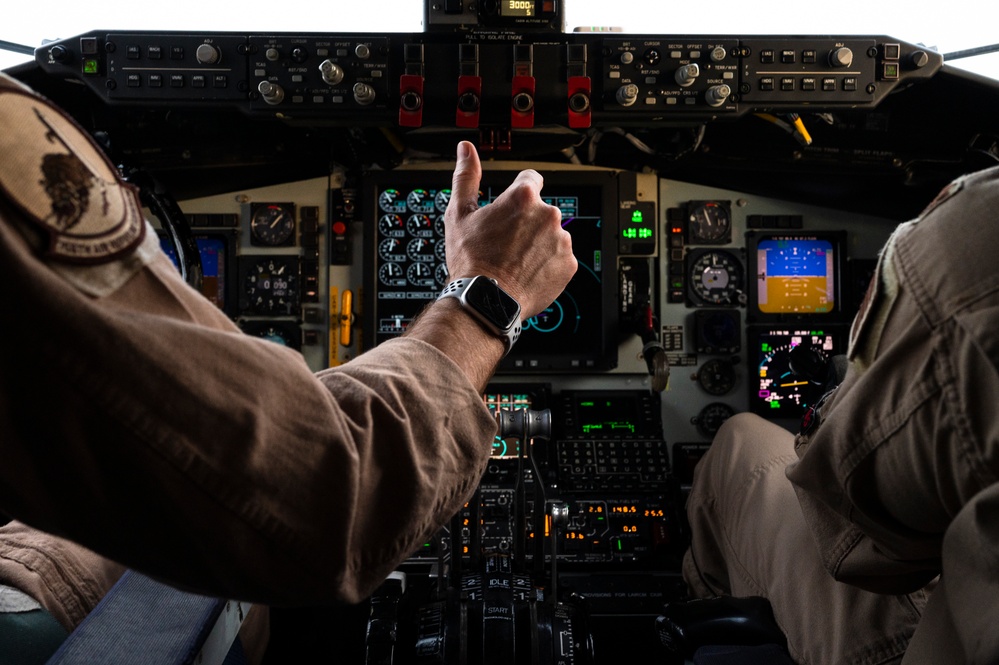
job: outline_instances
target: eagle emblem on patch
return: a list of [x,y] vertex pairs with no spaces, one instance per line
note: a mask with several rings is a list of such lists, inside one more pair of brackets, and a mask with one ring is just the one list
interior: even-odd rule
[[0,152],[4,157],[0,162],[0,189],[8,200],[22,212],[27,221],[44,232],[48,239],[44,252],[51,259],[77,264],[105,263],[133,249],[144,237],[145,225],[135,188],[120,181],[114,168],[90,137],[60,110],[26,91],[0,88]]

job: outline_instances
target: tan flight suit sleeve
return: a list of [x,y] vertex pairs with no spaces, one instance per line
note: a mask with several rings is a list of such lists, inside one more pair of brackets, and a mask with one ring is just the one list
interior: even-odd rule
[[[187,588],[274,605],[358,601],[433,534],[470,497],[485,466],[495,426],[479,395],[453,362],[427,343],[405,337],[378,346],[344,366],[313,375],[298,352],[244,334],[183,281],[144,226],[134,195],[108,175],[95,174],[79,223],[63,206],[43,215],[17,193],[40,177],[31,173],[34,145],[44,144],[43,152],[67,152],[44,135],[29,145],[0,145],[16,158],[0,169],[0,293],[6,312],[0,335],[0,510],[30,525],[73,540],[115,561]],[[116,236],[106,243],[85,245],[95,234],[73,236],[74,228],[100,224],[100,204],[121,207],[121,224],[96,229]],[[37,122],[28,116],[12,135],[30,136]],[[67,261],[67,254],[82,246],[88,261]],[[0,93],[0,114],[10,110],[11,93]]]

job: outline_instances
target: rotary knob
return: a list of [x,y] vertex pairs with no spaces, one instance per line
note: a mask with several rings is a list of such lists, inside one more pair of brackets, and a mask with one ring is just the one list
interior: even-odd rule
[[213,45],[207,43],[203,43],[198,46],[196,50],[195,55],[197,62],[204,65],[212,65],[218,63],[221,59],[221,53],[219,49]]
[[692,63],[683,66],[676,70],[674,78],[679,86],[683,87],[691,86],[700,74],[699,67],[696,63]]
[[731,87],[726,84],[721,84],[710,87],[705,93],[706,102],[709,106],[716,107],[723,105],[727,99],[731,94]]
[[622,106],[631,106],[637,101],[639,90],[638,86],[634,84],[628,84],[618,88],[616,95],[617,102]]
[[271,105],[276,105],[281,103],[284,99],[285,93],[282,87],[269,81],[264,80],[259,83],[257,89],[259,93],[265,102]]
[[851,49],[847,47],[838,47],[831,52],[829,56],[829,64],[833,67],[843,67],[843,68],[851,66],[853,61],[853,53]]
[[376,93],[375,89],[370,84],[359,82],[353,86],[353,93],[355,101],[359,104],[363,106],[369,105],[375,101]]
[[327,59],[320,64],[319,69],[324,82],[331,86],[335,86],[341,83],[345,76],[344,70],[340,66]]

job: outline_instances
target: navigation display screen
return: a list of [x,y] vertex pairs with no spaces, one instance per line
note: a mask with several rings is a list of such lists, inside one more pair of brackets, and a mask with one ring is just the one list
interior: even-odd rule
[[750,406],[752,411],[769,419],[786,418],[799,419],[807,407],[814,405],[823,394],[827,376],[821,372],[816,376],[816,369],[829,362],[833,356],[841,352],[842,326],[834,326],[827,329],[790,327],[757,329],[750,330],[750,347],[755,354],[756,375],[750,383]]
[[[616,218],[617,184],[613,171],[546,172],[542,198],[562,211],[562,225],[571,233],[578,271],[560,296],[548,308],[524,322],[521,337],[499,368],[501,372],[529,372],[555,369],[589,371],[613,368],[617,363],[617,348],[612,335],[617,320],[616,295]],[[450,171],[401,171],[373,174],[366,186],[368,208],[365,221],[372,226],[365,235],[367,264],[366,317],[365,333],[373,345],[402,334],[427,303],[433,301],[450,279],[446,262],[444,236],[444,213],[450,198]],[[485,172],[481,185],[479,207],[489,205],[516,176],[516,172]]]

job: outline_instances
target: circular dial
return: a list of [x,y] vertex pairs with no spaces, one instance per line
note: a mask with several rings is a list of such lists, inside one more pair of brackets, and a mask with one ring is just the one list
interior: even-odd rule
[[732,416],[735,412],[733,408],[726,404],[717,402],[709,404],[703,408],[699,414],[692,419],[698,430],[702,435],[708,438],[713,438],[720,428],[722,424]]
[[379,217],[378,227],[380,234],[386,237],[403,237],[405,234],[405,229],[402,217],[396,214],[386,214]]
[[715,354],[738,353],[741,349],[741,328],[738,310],[701,310],[695,314],[696,346],[697,353]]
[[451,189],[443,189],[438,191],[435,196],[434,203],[437,210],[443,213],[446,209],[451,197]]
[[435,260],[435,241],[424,238],[414,238],[407,243],[406,252],[411,261],[424,263],[433,263]]
[[406,221],[406,229],[410,235],[414,237],[425,238],[433,237],[434,233],[433,227],[433,223],[429,216],[425,214],[412,214]]
[[418,213],[432,213],[435,209],[434,198],[425,189],[414,189],[408,195],[406,201],[409,210]]
[[430,287],[434,287],[434,276],[431,267],[426,263],[412,263],[407,269],[407,278],[410,284],[415,286]]
[[282,204],[269,203],[254,206],[251,213],[250,228],[252,244],[268,246],[279,246],[291,244],[294,240],[295,224],[294,208],[289,204]]
[[379,281],[387,286],[394,287],[405,287],[406,281],[401,265],[395,262],[383,263],[379,269]]
[[720,359],[713,359],[706,362],[697,373],[697,382],[708,394],[716,396],[724,395],[734,389],[736,381],[736,374],[732,362]]
[[285,346],[293,346],[291,341],[284,332],[272,326],[260,330],[257,336],[277,344]]
[[782,340],[775,339],[773,345],[760,349],[763,354],[759,366],[759,380],[757,392],[758,400],[754,405],[757,411],[769,417],[778,418],[786,417],[799,418],[807,407],[815,404],[823,394],[824,388],[823,381],[801,375],[795,372],[792,366],[792,351],[800,344],[810,345],[810,352],[821,362],[828,362],[831,356],[832,342],[831,336],[819,333],[814,335],[790,335]]
[[387,262],[402,262],[406,260],[405,249],[402,241],[397,238],[386,238],[381,241],[378,246],[378,252],[381,259]]
[[244,294],[249,309],[256,313],[274,315],[290,315],[297,312],[299,297],[297,262],[275,258],[259,260],[248,269],[244,284]]
[[298,350],[301,346],[301,330],[296,323],[287,322],[251,321],[241,320],[238,325],[246,334],[261,338],[270,342]]
[[403,213],[407,211],[406,202],[398,190],[393,189],[387,189],[380,193],[378,200],[379,206],[384,212],[393,213]]
[[690,210],[688,221],[691,243],[699,243],[714,244],[726,242],[730,239],[731,227],[730,214],[726,206],[714,201],[699,203]]
[[449,281],[448,276],[449,278],[447,267],[445,263],[441,263],[436,266],[435,271],[435,280],[439,286],[445,286]]
[[743,292],[743,282],[741,265],[732,253],[720,250],[702,252],[692,260],[688,273],[688,279],[692,298],[697,302],[710,305],[737,305]]

